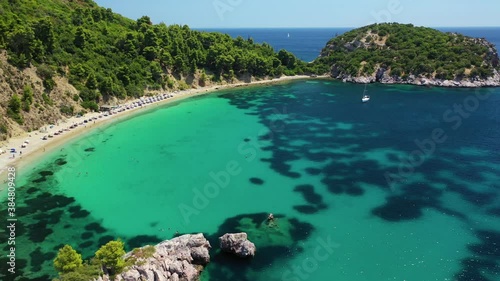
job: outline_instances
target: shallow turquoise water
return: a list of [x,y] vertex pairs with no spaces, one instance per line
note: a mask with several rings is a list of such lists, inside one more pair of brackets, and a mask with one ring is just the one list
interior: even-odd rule
[[[203,275],[204,280],[332,280],[346,281],[391,280],[499,280],[500,209],[499,196],[500,158],[497,152],[500,133],[500,89],[444,89],[397,86],[370,85],[368,89],[372,99],[367,105],[359,103],[364,86],[321,80],[295,82],[279,85],[229,90],[218,94],[195,98],[149,112],[95,131],[81,139],[69,144],[30,168],[20,180],[19,203],[25,205],[18,210],[23,228],[18,232],[20,268],[24,277],[46,279],[53,274],[51,263],[57,248],[66,242],[88,257],[104,243],[118,237],[127,242],[128,249],[171,238],[178,233],[202,232],[209,236],[214,247],[219,236],[226,232],[245,230],[258,247],[257,255],[252,261],[236,262],[213,251],[213,260]],[[269,211],[277,215],[277,228],[270,228],[263,224]],[[443,142],[428,144],[437,128],[442,131]],[[434,151],[423,160],[409,157],[425,153],[426,149]],[[460,114],[454,111],[454,104],[461,105],[465,111]],[[386,177],[396,181],[389,185]]]

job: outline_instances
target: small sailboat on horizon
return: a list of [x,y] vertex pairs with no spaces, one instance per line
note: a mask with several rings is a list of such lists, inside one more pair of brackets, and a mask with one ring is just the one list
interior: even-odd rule
[[365,84],[365,88],[363,92],[363,95],[361,101],[364,103],[368,102],[370,100],[370,96],[366,94],[367,91],[366,86],[367,88],[367,84]]

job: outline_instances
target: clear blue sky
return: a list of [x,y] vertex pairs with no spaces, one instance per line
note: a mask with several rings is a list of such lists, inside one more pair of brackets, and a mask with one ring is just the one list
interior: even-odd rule
[[342,1],[330,0],[174,0],[95,0],[99,5],[108,8],[129,18],[135,19],[148,14],[154,23],[179,24],[186,24],[193,28],[215,28],[258,27],[358,27],[377,22],[392,22],[411,23],[421,26],[437,27],[460,26],[500,26],[500,0],[494,0],[353,0]]

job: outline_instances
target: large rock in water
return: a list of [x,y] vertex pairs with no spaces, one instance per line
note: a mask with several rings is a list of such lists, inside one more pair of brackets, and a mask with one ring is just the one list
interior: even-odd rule
[[[155,246],[155,252],[152,257],[144,258],[138,258],[136,265],[132,266],[126,271],[116,276],[115,281],[125,280],[126,281],[138,280],[151,281],[192,281],[199,280],[199,276],[205,265],[210,262],[209,250],[211,247],[209,241],[201,234],[185,235],[161,242]],[[99,281],[107,281],[111,279],[106,275],[96,280]],[[132,252],[126,254],[126,257],[130,257]]]
[[219,238],[221,250],[225,252],[233,254],[239,257],[244,258],[253,257],[255,254],[256,248],[254,244],[247,239],[247,233],[238,233],[230,234],[228,233]]

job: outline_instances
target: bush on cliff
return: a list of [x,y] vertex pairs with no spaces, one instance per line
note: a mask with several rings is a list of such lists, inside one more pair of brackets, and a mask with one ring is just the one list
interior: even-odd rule
[[[104,245],[95,253],[95,257],[84,263],[82,261],[81,255],[74,250],[71,246],[67,245],[60,249],[57,256],[54,261],[54,267],[59,273],[59,278],[53,281],[86,281],[95,279],[104,273],[108,274],[112,277],[122,272],[128,264],[129,267],[134,263],[126,263],[124,256],[125,256],[124,243],[119,240],[115,241],[111,241]],[[145,251],[143,255],[150,254],[150,251]]]
[[66,273],[75,271],[82,266],[82,259],[81,255],[74,250],[70,245],[65,245],[63,248],[59,249],[57,256],[54,260],[54,265],[55,269],[59,272]]
[[104,245],[97,251],[95,255],[95,259],[103,266],[103,269],[112,276],[121,273],[125,269],[126,265],[124,258],[125,255],[124,244],[122,241],[119,240],[115,241],[111,241]]

